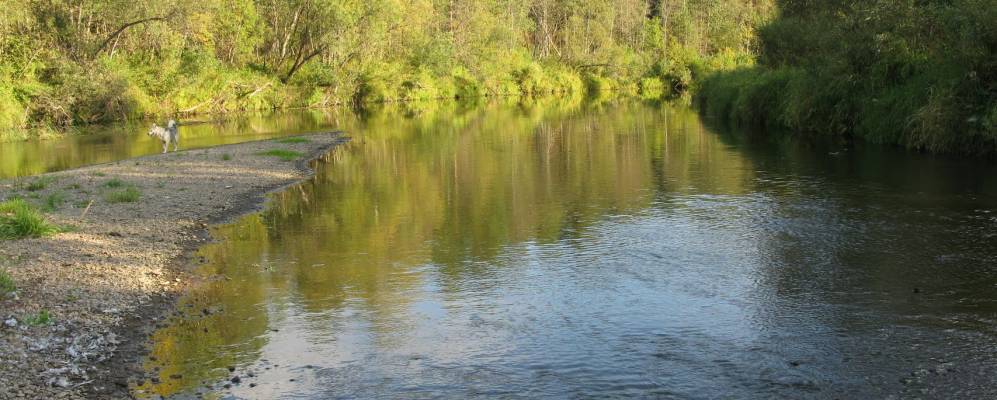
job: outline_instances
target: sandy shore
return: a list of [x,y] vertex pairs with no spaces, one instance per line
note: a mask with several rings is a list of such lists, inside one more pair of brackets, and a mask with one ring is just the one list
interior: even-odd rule
[[[0,399],[71,398],[127,398],[127,379],[135,374],[139,358],[144,354],[147,334],[163,321],[163,317],[189,283],[192,251],[208,240],[207,226],[259,209],[265,201],[265,194],[309,177],[308,161],[328,153],[330,148],[346,140],[338,132],[304,136],[308,142],[282,143],[270,140],[157,155],[48,174],[27,179],[0,181],[0,201],[17,195],[43,207],[52,197],[62,197],[61,206],[47,214],[50,221],[72,229],[47,238],[0,241],[0,267],[8,271],[18,287],[15,293],[0,298]],[[142,194],[137,202],[112,203],[107,200],[109,193],[133,186]],[[274,149],[292,150],[304,154],[297,161],[287,161],[257,153]],[[48,184],[42,189],[28,190],[28,184],[40,179]],[[46,311],[50,321],[38,317]]]

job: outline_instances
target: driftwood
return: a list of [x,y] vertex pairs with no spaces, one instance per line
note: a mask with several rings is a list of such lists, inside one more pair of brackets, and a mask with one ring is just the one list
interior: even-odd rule
[[94,202],[95,201],[91,199],[90,201],[82,213],[81,212],[80,220],[82,220],[85,218]]

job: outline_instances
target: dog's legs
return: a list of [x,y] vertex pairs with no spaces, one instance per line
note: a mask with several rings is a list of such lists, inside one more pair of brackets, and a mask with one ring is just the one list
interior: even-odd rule
[[174,152],[178,151],[179,142],[178,140],[174,140]]
[[163,141],[163,152],[164,154],[167,153],[168,149],[168,142]]

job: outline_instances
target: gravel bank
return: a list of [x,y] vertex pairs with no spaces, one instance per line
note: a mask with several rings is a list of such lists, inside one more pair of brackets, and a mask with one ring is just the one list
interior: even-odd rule
[[[145,350],[145,340],[189,283],[192,251],[208,240],[207,225],[260,209],[267,193],[309,177],[308,161],[326,155],[330,148],[346,140],[339,132],[302,136],[309,140],[291,144],[270,140],[151,156],[49,174],[17,181],[0,181],[0,201],[17,195],[41,207],[56,205],[48,214],[49,220],[71,229],[50,237],[0,242],[0,267],[11,275],[18,289],[12,294],[0,295],[0,399],[127,398],[127,381]],[[292,150],[304,154],[297,161],[286,161],[259,153],[276,149]],[[112,194],[133,187],[142,194],[136,202],[112,202]]]

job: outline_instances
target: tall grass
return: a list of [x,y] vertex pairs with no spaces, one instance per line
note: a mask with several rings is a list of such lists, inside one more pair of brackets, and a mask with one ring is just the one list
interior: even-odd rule
[[32,237],[39,237],[46,236],[60,232],[59,227],[48,222],[40,212],[22,199],[13,199],[0,203],[0,239],[8,240]]

